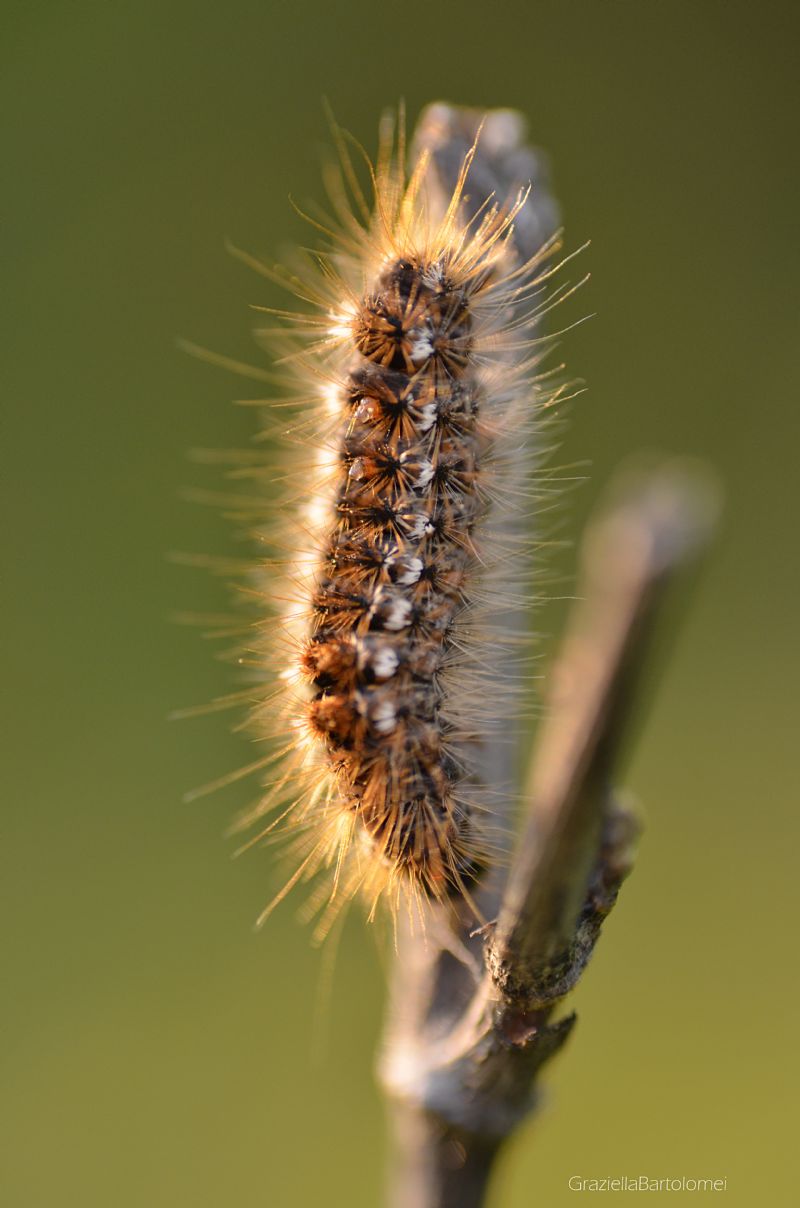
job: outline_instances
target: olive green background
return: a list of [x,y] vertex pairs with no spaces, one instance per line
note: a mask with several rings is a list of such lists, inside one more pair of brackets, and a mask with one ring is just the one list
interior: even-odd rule
[[[710,0],[365,4],[111,1],[4,5],[0,94],[4,188],[4,579],[3,1010],[0,1202],[9,1208],[297,1208],[308,1205],[377,1208],[385,1154],[382,1109],[371,1075],[384,987],[376,937],[353,912],[340,946],[327,1007],[320,956],[287,903],[260,934],[251,925],[282,877],[269,850],[233,862],[224,827],[249,796],[242,786],[186,806],[181,794],[247,760],[250,751],[220,717],[170,724],[167,712],[229,690],[231,673],[173,613],[221,608],[221,584],[168,561],[172,551],[237,553],[223,519],[180,498],[184,486],[215,486],[215,474],[186,462],[187,448],[242,445],[256,429],[256,413],[229,405],[254,387],[177,351],[176,336],[257,361],[249,302],[281,305],[280,293],[228,257],[224,237],[269,259],[310,234],[286,200],[321,197],[320,150],[328,141],[321,100],[372,150],[379,111],[404,95],[412,118],[429,99],[520,108],[552,158],[570,246],[593,239],[581,262],[593,276],[570,313],[597,312],[564,342],[571,369],[588,380],[557,459],[589,478],[563,502],[564,533],[574,537],[616,465],[640,449],[697,455],[716,467],[727,496],[723,530],[707,565],[671,611],[682,622],[626,777],[647,818],[640,859],[576,998],[580,1026],[549,1075],[546,1110],[510,1146],[495,1184],[495,1208],[576,1203],[569,1176],[727,1177],[726,1205],[796,1203],[792,1009],[800,987],[791,944],[799,824],[795,798],[797,565],[797,6]],[[551,604],[540,623],[555,635],[564,607]],[[571,591],[574,553],[556,564]]]

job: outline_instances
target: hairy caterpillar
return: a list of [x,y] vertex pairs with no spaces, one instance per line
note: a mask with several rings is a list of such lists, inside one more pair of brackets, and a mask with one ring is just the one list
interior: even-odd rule
[[327,182],[335,219],[316,223],[330,241],[311,271],[289,284],[314,309],[301,315],[277,311],[294,332],[287,363],[293,384],[287,398],[297,417],[281,425],[290,445],[313,443],[313,462],[296,468],[284,510],[292,519],[288,556],[260,568],[260,591],[273,600],[279,562],[290,585],[278,642],[271,621],[254,651],[256,662],[278,649],[282,693],[256,705],[251,720],[259,737],[271,728],[284,735],[283,766],[246,818],[247,823],[281,807],[257,839],[282,827],[295,837],[299,867],[264,915],[299,881],[328,866],[333,872],[311,900],[312,911],[327,901],[323,931],[339,903],[363,888],[373,908],[382,894],[395,906],[405,893],[418,902],[470,896],[470,887],[495,857],[490,791],[481,774],[489,725],[509,726],[508,616],[526,604],[511,594],[526,581],[530,560],[524,483],[530,460],[529,435],[563,392],[538,371],[544,341],[535,329],[543,312],[567,291],[546,292],[558,243],[551,200],[540,181],[532,199],[529,180],[541,169],[523,142],[521,121],[508,111],[478,114],[437,104],[420,121],[408,176],[402,122],[384,124],[368,205],[345,138],[336,130],[341,165]]

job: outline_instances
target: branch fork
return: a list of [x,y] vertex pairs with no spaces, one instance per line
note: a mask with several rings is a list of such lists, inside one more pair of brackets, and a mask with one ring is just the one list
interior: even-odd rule
[[[705,476],[669,464],[629,485],[619,500],[590,525],[585,544],[582,593],[552,676],[552,690],[525,793],[526,821],[509,871],[483,889],[479,905],[496,922],[475,934],[465,911],[443,911],[425,937],[407,928],[399,937],[392,1007],[379,1069],[384,1086],[395,1105],[396,1161],[391,1203],[396,1208],[467,1208],[483,1204],[491,1166],[501,1143],[536,1106],[538,1071],[568,1040],[576,1015],[560,1015],[561,1006],[578,982],[631,865],[639,824],[612,787],[636,714],[637,692],[646,668],[653,630],[670,579],[702,547],[713,525],[714,499]],[[436,934],[439,928],[449,928],[451,939],[443,944]],[[454,955],[460,945],[471,954],[468,961]]]

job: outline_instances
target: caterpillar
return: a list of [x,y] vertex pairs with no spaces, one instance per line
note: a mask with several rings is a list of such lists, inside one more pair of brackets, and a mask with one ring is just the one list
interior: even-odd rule
[[[507,111],[479,113],[438,104],[421,116],[407,172],[404,120],[384,119],[377,162],[367,164],[373,198],[369,201],[360,183],[351,142],[333,125],[340,159],[326,181],[334,218],[312,219],[327,241],[309,271],[282,280],[309,306],[305,313],[275,312],[291,335],[283,363],[291,381],[280,415],[287,446],[313,445],[311,462],[297,463],[282,511],[290,517],[289,553],[258,567],[258,590],[267,601],[285,596],[278,640],[271,620],[250,652],[256,664],[277,660],[279,691],[253,708],[251,724],[259,738],[269,730],[284,734],[279,771],[247,815],[246,824],[278,811],[255,839],[283,830],[293,837],[298,867],[263,916],[299,881],[328,868],[308,912],[322,910],[324,932],[342,901],[363,890],[373,916],[378,902],[465,900],[498,855],[489,783],[482,774],[492,721],[500,731],[512,723],[509,660],[502,650],[510,613],[528,606],[525,588],[530,564],[527,478],[532,458],[531,436],[567,389],[539,368],[550,339],[539,334],[540,318],[570,287],[548,292],[560,238],[540,163],[524,145],[522,119]],[[269,277],[275,273],[246,255],[242,257]],[[276,589],[279,572],[290,587]]]

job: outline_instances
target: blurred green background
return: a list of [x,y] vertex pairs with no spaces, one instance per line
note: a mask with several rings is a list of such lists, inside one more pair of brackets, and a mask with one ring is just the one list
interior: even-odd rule
[[[221,607],[221,584],[166,560],[171,550],[236,553],[224,520],[180,499],[181,487],[215,484],[184,458],[189,446],[231,447],[249,440],[257,417],[229,403],[253,387],[178,352],[176,335],[243,359],[255,359],[248,302],[282,305],[279,292],[228,257],[224,237],[269,259],[309,234],[286,200],[319,197],[324,93],[341,121],[373,150],[378,112],[404,95],[411,118],[431,99],[520,108],[552,158],[570,246],[594,240],[581,262],[594,276],[572,309],[598,312],[566,342],[570,369],[588,379],[557,460],[591,462],[589,482],[564,501],[573,537],[617,463],[640,448],[699,455],[715,465],[728,493],[723,531],[689,606],[625,781],[642,800],[647,824],[638,865],[577,996],[579,1030],[548,1076],[548,1107],[510,1146],[495,1184],[495,1208],[571,1204],[570,1175],[727,1176],[729,1205],[796,1203],[792,1008],[800,986],[789,943],[800,820],[792,790],[796,733],[797,517],[797,5],[720,0],[580,0],[404,5],[126,0],[120,3],[5,4],[1,55],[4,194],[4,694],[3,1053],[0,1203],[9,1208],[198,1208],[325,1205],[377,1208],[384,1158],[382,1107],[371,1077],[383,994],[383,964],[372,933],[353,915],[339,948],[321,1061],[309,1057],[320,995],[320,956],[287,904],[258,935],[250,926],[282,877],[268,851],[234,862],[222,831],[248,792],[234,789],[186,806],[181,794],[245,761],[250,753],[219,717],[168,724],[167,712],[229,690],[231,672],[170,615]],[[564,610],[551,604],[541,624],[555,635]],[[570,581],[575,555],[566,552],[557,567]]]

